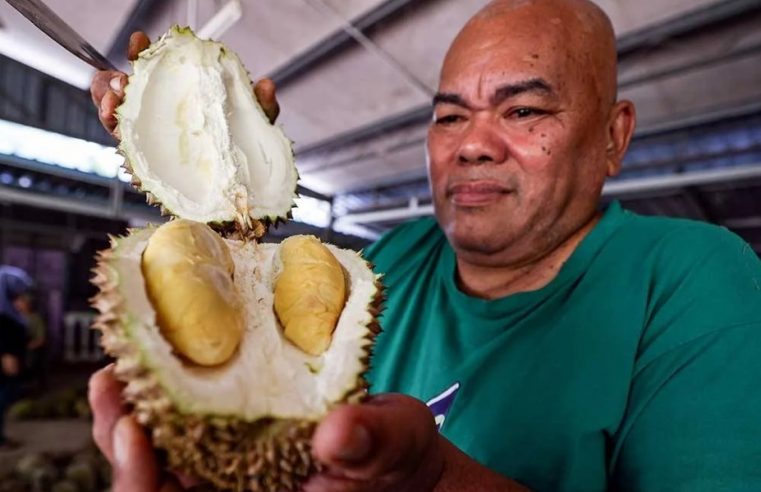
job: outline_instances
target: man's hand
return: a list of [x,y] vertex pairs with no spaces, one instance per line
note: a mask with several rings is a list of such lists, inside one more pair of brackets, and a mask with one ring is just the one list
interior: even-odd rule
[[[527,492],[522,486],[485,468],[467,456],[437,433],[432,415],[425,405],[415,399],[401,395],[387,394],[373,397],[368,403],[342,406],[330,413],[317,428],[312,442],[314,457],[326,466],[325,471],[312,477],[304,486],[303,492]],[[96,444],[113,467],[114,477],[112,491],[117,492],[179,492],[194,484],[193,480],[173,475],[160,470],[150,439],[121,404],[122,385],[113,377],[112,365],[95,373],[90,379],[89,398],[94,417],[93,436]]]
[[327,466],[327,471],[313,477],[303,488],[307,492],[529,492],[522,485],[488,469],[472,459],[439,434],[435,427],[433,415],[424,404],[410,397],[394,394],[374,396],[369,403],[340,407],[327,416],[317,429],[313,441],[313,453],[316,459]]
[[[99,118],[103,126],[118,140],[120,136],[115,132],[117,123],[115,113],[116,108],[120,105],[124,97],[124,89],[127,83],[127,74],[117,71],[107,70],[103,71],[97,71],[92,81],[90,91],[93,102],[99,111]],[[130,38],[128,48],[128,59],[133,62],[138,56],[140,52],[144,50],[150,45],[150,40],[144,32],[134,32]]]
[[[120,137],[116,128],[117,122],[115,112],[117,107],[122,103],[128,78],[125,73],[117,71],[97,71],[93,79],[90,90],[93,102],[99,111],[99,118],[105,129],[119,141]],[[269,79],[262,79],[254,85],[254,93],[268,118],[273,124],[279,114],[279,105],[276,99],[274,82]],[[135,32],[130,37],[128,49],[128,59],[132,61],[137,59],[141,51],[149,47],[150,41],[146,34],[142,32]]]
[[115,379],[111,365],[95,373],[90,379],[88,397],[94,415],[93,430],[93,440],[112,466],[113,472],[112,492],[167,492],[184,490],[183,484],[189,485],[191,481],[180,479],[160,472],[156,457],[149,439],[141,427],[126,411],[121,402],[122,384]]
[[313,441],[313,453],[316,459],[327,466],[327,470],[311,479],[304,487],[305,492],[426,492],[434,489],[444,469],[443,441],[435,427],[433,415],[424,404],[410,397],[394,394],[374,396],[368,403],[339,407],[327,416],[317,429]]
[[[439,440],[431,414],[423,404],[411,398],[400,395],[384,395],[375,397],[367,404],[340,407],[327,416],[317,429],[313,442],[314,456],[328,467],[325,472],[312,478],[304,487],[305,492],[340,492],[363,491],[423,492],[432,490],[443,469],[443,459],[438,446]],[[149,438],[121,404],[122,385],[114,377],[111,365],[91,376],[89,387],[89,402],[94,414],[93,433],[94,441],[112,466],[114,471],[113,492],[163,492],[184,490],[192,481],[161,473]]]

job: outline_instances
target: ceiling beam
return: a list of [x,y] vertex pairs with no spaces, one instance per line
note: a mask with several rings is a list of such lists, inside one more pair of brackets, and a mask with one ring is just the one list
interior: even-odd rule
[[324,201],[332,201],[332,197],[323,194],[313,190],[307,188],[299,184],[297,187],[297,194],[300,196],[308,197]]
[[736,49],[726,53],[721,53],[682,63],[655,70],[641,75],[635,76],[619,81],[618,88],[622,90],[663,79],[685,74],[707,68],[730,63],[740,59],[757,55],[761,50],[761,42]]
[[603,196],[618,196],[639,193],[669,190],[700,186],[738,182],[761,178],[761,164],[752,165],[736,166],[710,170],[679,173],[643,178],[627,179],[608,182],[603,189]]
[[619,59],[630,56],[643,49],[648,50],[661,44],[668,40],[686,36],[699,32],[710,26],[718,26],[725,23],[741,20],[752,13],[761,11],[761,0],[722,0],[717,2],[701,7],[636,31],[622,36],[617,41],[617,47]]
[[0,203],[11,203],[25,205],[39,208],[103,218],[127,220],[134,219],[156,221],[158,214],[152,214],[149,208],[145,212],[134,210],[115,210],[110,203],[102,204],[83,199],[68,198],[36,192],[19,190],[4,186],[0,186]]
[[382,119],[370,124],[344,133],[320,142],[302,147],[297,149],[297,156],[304,157],[308,154],[315,154],[330,151],[340,147],[352,144],[385,134],[390,131],[414,125],[418,125],[426,123],[430,120],[432,113],[432,108],[430,104],[427,104],[402,113],[401,113]]
[[[269,74],[269,78],[274,80],[280,90],[313,69],[321,63],[350,47],[356,44],[351,34],[343,29],[338,29],[310,47]],[[378,5],[351,21],[351,25],[360,32],[368,31],[382,23],[391,21],[397,18],[409,7],[413,5],[417,7],[429,0],[385,0]]]
[[729,108],[722,108],[715,111],[705,112],[676,120],[649,126],[637,130],[632,140],[637,140],[664,135],[670,133],[676,133],[704,126],[709,126],[721,122],[741,120],[752,117],[761,113],[761,102],[754,99]]

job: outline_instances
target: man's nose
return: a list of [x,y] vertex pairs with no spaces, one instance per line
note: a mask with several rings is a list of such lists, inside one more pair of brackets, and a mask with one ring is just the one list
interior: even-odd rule
[[458,152],[458,161],[462,164],[474,164],[501,163],[505,161],[507,157],[507,148],[506,144],[497,132],[492,123],[483,121],[473,121],[467,132],[463,137]]

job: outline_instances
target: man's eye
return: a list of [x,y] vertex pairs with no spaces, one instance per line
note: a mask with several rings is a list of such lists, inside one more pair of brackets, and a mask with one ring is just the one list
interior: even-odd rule
[[510,112],[509,116],[520,119],[527,118],[539,115],[544,114],[544,112],[536,108],[522,107],[523,108],[518,108]]
[[465,118],[459,115],[444,115],[446,116],[436,117],[435,122],[438,125],[448,125],[456,123],[461,121]]

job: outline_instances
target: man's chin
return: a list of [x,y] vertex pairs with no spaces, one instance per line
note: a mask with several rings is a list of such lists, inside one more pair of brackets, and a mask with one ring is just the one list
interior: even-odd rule
[[446,234],[453,249],[459,253],[467,253],[481,255],[489,255],[497,253],[503,250],[508,242],[504,235],[504,231],[500,231],[465,227],[467,228],[460,228],[454,227]]

